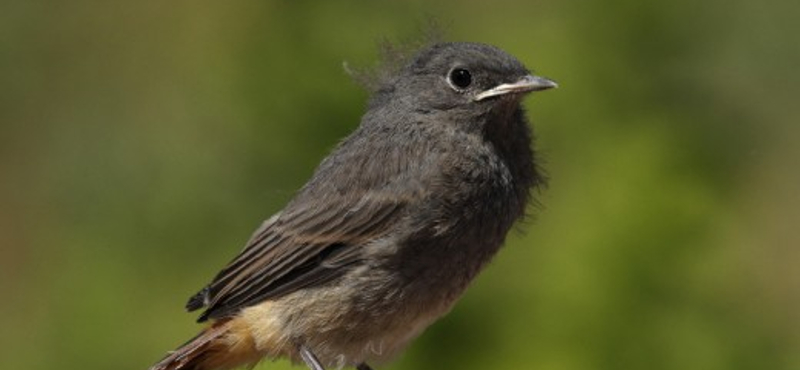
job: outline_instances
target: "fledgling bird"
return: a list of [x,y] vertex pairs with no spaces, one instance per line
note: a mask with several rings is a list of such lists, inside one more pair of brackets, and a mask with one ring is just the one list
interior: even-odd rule
[[150,370],[222,370],[255,363],[264,358],[287,358],[296,363],[303,362],[313,370],[349,366],[362,370],[392,358],[434,321],[448,312],[469,284],[502,245],[509,229],[525,212],[532,189],[544,184],[532,151],[532,135],[520,102],[527,93],[557,87],[553,81],[532,75],[516,58],[493,46],[475,43],[439,43],[420,50],[404,67],[379,82],[358,128],[338,145],[284,209],[264,222],[254,233],[242,252],[218,273],[213,281],[188,301],[187,310],[206,309],[197,321],[209,323],[205,330],[156,364]]

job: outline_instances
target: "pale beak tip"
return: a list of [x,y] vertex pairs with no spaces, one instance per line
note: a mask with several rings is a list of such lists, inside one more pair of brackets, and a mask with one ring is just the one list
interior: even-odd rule
[[534,91],[538,91],[543,90],[554,88],[558,88],[560,86],[556,82],[547,78],[536,76],[531,75],[530,77],[531,83],[531,87],[532,85]]

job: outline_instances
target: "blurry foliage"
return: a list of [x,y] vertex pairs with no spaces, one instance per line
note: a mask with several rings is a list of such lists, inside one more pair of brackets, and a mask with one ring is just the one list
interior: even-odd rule
[[[0,369],[144,369],[199,329],[182,309],[184,301],[234,255],[259,222],[282,207],[327,152],[357,124],[367,95],[343,72],[342,63],[369,66],[377,55],[377,40],[413,37],[422,19],[433,16],[447,26],[450,39],[487,42],[506,49],[540,74],[556,79],[562,87],[527,100],[551,183],[539,196],[543,206],[509,238],[508,245],[451,314],[428,330],[390,369],[800,369],[800,230],[799,112],[800,60],[796,1],[553,1],[441,2],[344,1],[131,2],[11,0],[0,5],[0,293],[9,300],[1,306]],[[263,369],[287,368],[287,362],[260,364]]]

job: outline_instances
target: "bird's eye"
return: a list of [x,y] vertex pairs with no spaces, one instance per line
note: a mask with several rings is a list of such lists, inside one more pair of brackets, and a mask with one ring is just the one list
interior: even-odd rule
[[458,88],[463,89],[468,87],[472,83],[472,78],[471,74],[468,70],[461,68],[456,68],[450,72],[450,76],[449,77],[451,84]]

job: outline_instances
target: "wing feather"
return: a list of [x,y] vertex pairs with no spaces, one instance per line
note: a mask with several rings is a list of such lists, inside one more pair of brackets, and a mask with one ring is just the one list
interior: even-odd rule
[[189,300],[187,309],[192,310],[207,307],[198,321],[228,316],[249,305],[290,293],[299,289],[324,283],[345,272],[347,267],[359,261],[362,248],[367,242],[383,237],[401,215],[406,203],[381,194],[371,194],[349,202],[341,199],[326,207],[294,207],[265,221],[253,235],[242,252],[220,271],[210,284]]

